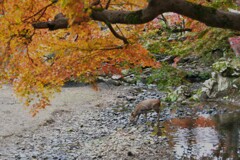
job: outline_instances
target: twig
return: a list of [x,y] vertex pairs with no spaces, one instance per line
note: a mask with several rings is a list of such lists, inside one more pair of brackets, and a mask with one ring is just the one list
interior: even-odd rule
[[36,21],[39,21],[42,16],[43,16],[47,9],[46,7],[42,12],[41,14]]
[[32,57],[30,55],[28,49],[28,45],[26,45],[26,54],[28,58],[34,66],[38,66],[34,61]]
[[185,31],[191,32],[193,30],[190,28],[182,28],[178,29],[174,29],[170,32],[176,33],[181,32],[187,32]]
[[127,41],[127,37],[126,39],[125,37],[118,34],[114,29],[111,24],[111,23],[105,21],[105,23],[108,27],[112,33],[116,38],[121,39],[124,43],[125,44],[129,44],[128,39]]
[[105,9],[108,9],[110,5],[111,1],[112,0],[108,0],[107,5],[106,3]]
[[161,17],[163,18],[159,18],[163,21],[164,21],[165,24],[168,29],[169,26],[167,20],[163,14],[161,14]]
[[110,50],[119,49],[123,49],[125,47],[121,45],[121,46],[110,47],[106,48],[98,49],[101,50]]
[[22,21],[25,22],[30,19],[34,17],[40,13],[43,12],[39,18],[37,19],[39,20],[43,14],[44,14],[48,7],[52,6],[55,2],[56,3],[54,0],[53,2],[41,9],[33,15],[29,17]]
[[122,35],[124,37],[125,37],[119,26],[116,24],[116,26]]

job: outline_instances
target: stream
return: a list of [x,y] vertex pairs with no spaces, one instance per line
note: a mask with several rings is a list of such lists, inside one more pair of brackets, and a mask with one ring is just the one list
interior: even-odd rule
[[234,160],[240,158],[240,111],[236,112],[231,112],[220,114],[211,115],[207,113],[197,113],[193,116],[182,118],[174,118],[163,123],[164,129],[169,140],[169,144],[173,151],[176,159],[225,159]]

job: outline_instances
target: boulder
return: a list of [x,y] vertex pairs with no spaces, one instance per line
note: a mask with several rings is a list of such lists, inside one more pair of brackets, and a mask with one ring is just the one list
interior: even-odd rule
[[229,94],[230,93],[235,93],[235,90],[239,90],[240,86],[240,59],[238,58],[231,60],[222,60],[213,64],[212,69],[213,67],[212,77],[204,82],[203,85],[202,90],[203,94],[206,94],[208,98],[216,98],[220,96],[225,96]]

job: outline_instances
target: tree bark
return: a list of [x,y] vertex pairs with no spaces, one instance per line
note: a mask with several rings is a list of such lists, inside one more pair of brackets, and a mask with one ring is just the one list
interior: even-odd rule
[[[229,29],[236,30],[240,30],[240,14],[219,10],[209,7],[204,6],[183,0],[150,0],[148,6],[143,9],[135,11],[117,11],[109,10],[105,9],[101,11],[97,10],[93,10],[91,17],[93,20],[106,22],[114,24],[118,23],[123,24],[141,24],[146,23],[152,20],[157,17],[157,16],[166,12],[172,12],[177,13],[196,20],[202,22],[208,26]],[[40,28],[44,28],[43,25],[41,25],[45,22],[34,23],[33,27],[37,29]],[[46,24],[45,28],[51,28],[47,25]],[[54,30],[53,26],[50,30]],[[56,29],[60,29],[57,26]],[[48,21],[44,23],[49,23]]]

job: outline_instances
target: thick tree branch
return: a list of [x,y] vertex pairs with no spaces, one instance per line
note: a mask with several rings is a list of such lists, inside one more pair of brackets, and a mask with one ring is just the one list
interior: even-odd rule
[[[100,11],[101,10],[93,10],[91,17],[94,20],[106,22],[106,21],[112,24],[120,23],[123,24],[141,24],[146,23],[152,20],[162,13],[169,12],[174,12],[188,17],[199,21],[209,26],[223,28],[236,30],[240,30],[240,14],[218,10],[210,7],[206,7],[201,5],[189,2],[185,0],[150,0],[148,5],[146,8],[136,11],[114,11],[105,9]],[[65,17],[64,23],[56,20],[49,22],[42,22],[32,25],[36,28],[48,28],[52,30],[62,28],[69,26],[66,23],[67,21]],[[59,22],[62,25],[58,25]]]
[[48,28],[50,30],[54,30],[66,28],[68,27],[68,19],[65,17],[64,16],[62,13],[60,13],[55,16],[53,21],[44,22],[40,22],[34,23],[31,25],[36,29],[43,29]]
[[240,14],[218,10],[210,7],[206,7],[201,5],[185,1],[186,0],[151,0],[148,6],[142,10],[134,11],[115,11],[105,10],[101,12],[99,11],[94,11],[92,15],[92,19],[102,21],[102,17],[111,23],[134,24],[139,24],[146,23],[152,20],[162,13],[169,12],[174,12],[188,17],[199,21],[206,24],[207,26],[223,28],[231,29],[236,30],[240,30]]
[[192,3],[188,2],[184,0],[169,0],[173,2],[171,2],[171,12],[174,12],[188,17],[199,21],[206,24],[208,26],[221,28],[237,30],[240,30],[240,14],[236,13],[228,12],[220,10],[215,9],[210,7],[207,7]]
[[159,15],[158,12],[153,12],[149,7],[147,8],[142,10],[134,11],[113,11],[109,10],[97,11],[93,11],[91,16],[93,20],[102,21],[105,19],[109,22],[113,24],[119,23],[122,24],[141,24],[146,23],[152,20]]

